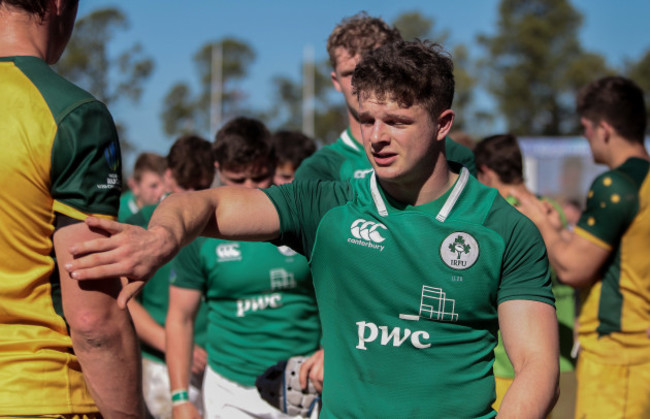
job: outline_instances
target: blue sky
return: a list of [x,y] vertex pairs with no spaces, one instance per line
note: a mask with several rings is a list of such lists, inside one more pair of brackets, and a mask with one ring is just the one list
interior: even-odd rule
[[[194,82],[197,76],[191,57],[207,42],[229,36],[244,40],[254,48],[257,58],[251,67],[249,77],[240,85],[248,94],[248,102],[255,110],[271,106],[271,78],[276,75],[286,75],[298,81],[304,46],[313,46],[317,61],[326,58],[326,39],[332,29],[342,18],[363,10],[390,22],[403,12],[416,11],[434,19],[436,31],[449,30],[449,47],[459,43],[467,44],[474,59],[482,53],[475,41],[477,34],[491,34],[496,30],[499,0],[404,0],[400,1],[376,0],[331,0],[327,1],[267,0],[243,0],[233,1],[211,0],[158,1],[132,0],[126,1],[88,0],[80,2],[79,18],[93,10],[109,6],[119,8],[128,17],[130,28],[117,36],[112,47],[116,50],[138,41],[155,62],[155,71],[144,87],[143,97],[138,105],[119,104],[111,109],[116,119],[124,123],[138,151],[154,151],[165,155],[173,140],[162,132],[160,116],[163,98],[173,84],[180,81]],[[647,33],[647,20],[650,15],[650,2],[646,0],[571,0],[574,7],[583,14],[584,22],[580,32],[580,38],[586,50],[603,54],[611,65],[620,65],[626,59],[638,60],[650,47],[650,38]]]

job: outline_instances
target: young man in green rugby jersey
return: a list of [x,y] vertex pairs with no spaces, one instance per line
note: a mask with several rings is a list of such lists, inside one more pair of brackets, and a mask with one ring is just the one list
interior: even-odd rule
[[82,256],[67,265],[73,277],[82,280],[118,273],[135,281],[124,289],[124,298],[141,286],[137,282],[146,279],[150,272],[198,235],[241,240],[265,240],[286,244],[306,255],[310,261],[323,330],[325,358],[322,417],[494,417],[493,353],[499,328],[517,374],[501,406],[500,417],[544,417],[552,408],[556,395],[558,375],[558,332],[545,248],[534,225],[500,197],[496,190],[481,185],[464,167],[446,162],[444,140],[452,125],[455,114],[450,108],[454,92],[453,63],[438,45],[416,41],[391,43],[368,53],[354,71],[352,82],[359,101],[359,116],[364,148],[375,172],[369,177],[348,182],[299,181],[263,190],[226,187],[167,198],[154,215],[147,231],[104,220],[88,219],[89,225],[106,230],[112,237],[76,245],[71,251]]

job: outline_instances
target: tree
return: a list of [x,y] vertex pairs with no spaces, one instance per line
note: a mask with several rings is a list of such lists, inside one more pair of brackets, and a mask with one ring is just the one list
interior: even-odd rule
[[450,32],[446,30],[440,30],[436,27],[434,18],[425,16],[417,11],[401,13],[392,23],[398,29],[405,40],[422,39],[429,39],[442,45],[450,52],[454,62],[454,74],[456,85],[453,108],[456,112],[456,118],[454,124],[454,129],[467,130],[468,121],[473,119],[471,107],[473,100],[473,91],[478,80],[471,75],[474,65],[469,54],[468,48],[462,44],[452,46],[450,42]]
[[494,36],[479,36],[479,42],[487,51],[487,56],[482,63],[482,70],[487,76],[488,89],[494,95],[500,111],[507,123],[509,131],[516,135],[560,135],[576,133],[576,119],[574,113],[574,102],[577,89],[593,79],[611,73],[601,55],[584,52],[577,35],[582,22],[582,17],[567,0],[501,0],[499,11],[498,31]]
[[[65,77],[89,91],[100,100],[110,107],[121,100],[128,99],[137,103],[142,93],[143,85],[152,73],[154,66],[153,61],[144,54],[141,45],[137,43],[113,56],[109,56],[108,47],[118,30],[128,29],[128,21],[120,10],[114,8],[98,9],[79,19],[76,23],[74,32],[64,54],[56,66],[56,70]],[[127,139],[123,125],[116,121],[121,137],[121,142],[124,150],[130,150],[131,146]]]
[[[212,60],[214,48],[220,46],[222,53],[221,67],[222,75],[222,94],[221,99],[223,120],[227,119],[241,113],[251,113],[243,106],[247,94],[238,88],[237,82],[247,75],[249,67],[255,58],[255,52],[246,42],[232,38],[227,37],[218,41],[206,43],[194,56],[194,62],[199,75],[198,84],[198,91],[194,93],[187,82],[181,82],[174,85],[167,94],[164,100],[162,116],[164,132],[172,136],[190,132],[208,133],[210,129],[211,87],[213,72]],[[210,137],[216,133],[209,133]]]
[[[340,98],[338,94],[332,94],[334,89],[330,78],[331,66],[328,60],[324,60],[314,65],[314,127],[316,139],[325,144],[335,141],[347,125],[346,113],[344,105],[340,103]],[[274,128],[297,130],[302,130],[302,102],[303,98],[302,91],[302,84],[285,76],[274,76],[273,81],[273,90],[274,104],[273,108],[263,114],[262,118],[268,121],[270,126]]]

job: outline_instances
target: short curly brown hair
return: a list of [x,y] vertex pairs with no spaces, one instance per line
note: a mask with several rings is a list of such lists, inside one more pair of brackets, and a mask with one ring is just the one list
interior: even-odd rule
[[327,49],[332,67],[336,69],[336,49],[340,47],[346,50],[351,56],[362,55],[368,51],[383,45],[397,41],[402,39],[399,31],[395,28],[390,26],[380,18],[372,17],[368,16],[366,12],[361,12],[353,16],[343,19],[334,29],[330,35],[327,42]]
[[214,178],[215,169],[211,151],[211,146],[210,142],[203,138],[195,135],[186,135],[181,137],[172,145],[166,159],[168,168],[171,172],[174,179],[179,186],[186,190],[200,190],[209,188]]
[[437,119],[441,112],[451,108],[455,85],[453,71],[453,62],[450,55],[439,44],[428,41],[401,41],[385,45],[367,53],[356,67],[352,77],[353,91],[360,101],[372,95],[376,96],[380,100],[392,100],[397,102],[400,106],[407,107],[418,104],[424,107],[429,113],[433,120]]

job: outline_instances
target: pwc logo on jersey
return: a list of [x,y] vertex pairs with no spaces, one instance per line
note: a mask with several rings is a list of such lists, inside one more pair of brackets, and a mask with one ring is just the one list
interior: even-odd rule
[[242,258],[238,243],[225,243],[217,246],[216,250],[217,260],[218,262],[235,261],[241,260]]
[[364,219],[357,219],[351,224],[350,231],[354,238],[347,238],[348,243],[379,250],[383,252],[384,246],[380,244],[386,240],[381,234],[383,230],[387,231],[387,227],[384,224],[372,221],[368,221]]
[[479,245],[475,238],[469,234],[464,232],[455,232],[446,237],[440,247],[440,256],[444,263],[449,267],[456,270],[464,270],[474,265],[479,255]]
[[[429,340],[431,335],[425,330],[413,330],[409,328],[391,327],[384,325],[378,325],[372,322],[360,321],[356,323],[358,340],[355,349],[367,350],[367,344],[398,347],[408,342],[412,346],[417,349],[425,349],[432,346]],[[448,297],[444,289],[432,286],[423,285],[420,297],[420,306],[417,314],[398,314],[401,320],[417,322],[421,320],[441,322],[457,322],[459,317],[456,311],[456,301]]]

